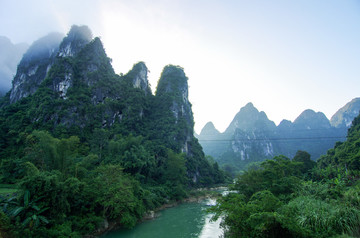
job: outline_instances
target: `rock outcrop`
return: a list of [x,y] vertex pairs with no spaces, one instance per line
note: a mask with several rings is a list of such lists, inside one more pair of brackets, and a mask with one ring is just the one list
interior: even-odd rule
[[329,149],[333,147],[336,142],[345,140],[347,129],[351,124],[351,121],[358,115],[360,108],[360,99],[354,99],[335,114],[332,118],[331,123],[322,112],[316,112],[310,109],[306,110],[299,115],[294,122],[283,120],[277,127],[273,122],[269,120],[264,112],[260,112],[254,107],[252,103],[249,103],[238,112],[224,133],[215,133],[213,124],[207,124],[203,129],[198,137],[201,144],[206,154],[213,156],[221,164],[227,164],[234,165],[240,169],[252,162],[265,160],[281,154],[291,158],[295,155],[298,150],[304,150],[311,154],[313,159],[317,159]]
[[352,100],[343,107],[341,108],[331,117],[330,122],[333,127],[340,128],[345,127],[349,128],[352,124],[353,119],[359,115],[360,109],[360,98],[355,98]]
[[188,79],[185,74],[183,68],[178,66],[168,65],[164,69],[159,80],[156,92],[156,97],[160,98],[164,101],[167,101],[169,108],[174,116],[175,120],[176,127],[181,127],[181,133],[175,136],[177,141],[181,140],[183,145],[181,151],[187,154],[190,154],[189,143],[193,140],[194,126],[194,122],[193,115],[190,103],[188,97]]
[[[71,86],[74,75],[71,63],[63,59],[66,58],[74,58],[92,39],[92,34],[90,30],[87,26],[76,26],[73,25],[65,39],[61,33],[52,33],[34,42],[27,51],[19,64],[15,78],[14,78],[10,96],[10,103],[14,103],[25,97],[34,94],[44,81],[54,64],[58,66],[60,65],[64,68],[60,70],[62,75],[51,75],[54,77],[53,81],[52,89],[59,93],[60,97],[65,99],[68,88]],[[97,69],[93,64],[88,64],[88,71],[94,71]],[[56,69],[55,71],[60,71]]]
[[127,77],[131,82],[134,88],[138,88],[144,91],[145,95],[148,95],[152,94],[150,86],[148,80],[148,69],[144,62],[138,62],[138,63],[134,65],[132,69],[127,73]]
[[12,87],[10,95],[10,103],[14,103],[18,101],[24,97],[26,97],[35,93],[41,83],[42,83],[50,69],[54,61],[59,49],[59,45],[63,37],[63,35],[59,33],[51,33],[46,36],[34,42],[27,51],[24,55],[17,68],[17,72],[14,78],[12,83]]
[[68,34],[62,41],[59,47],[58,57],[72,57],[79,53],[82,48],[89,43],[92,39],[92,34],[90,29],[86,26],[79,26],[73,25],[70,30]]
[[[213,173],[220,173],[217,164],[213,166],[206,160],[202,149],[194,135],[194,119],[188,96],[188,79],[181,67],[169,65],[164,68],[157,87],[156,95],[152,94],[147,77],[148,71],[146,65],[142,62],[137,63],[127,74],[115,74],[109,59],[99,38],[92,39],[90,30],[86,27],[73,26],[67,36],[50,44],[46,44],[47,40],[42,39],[32,45],[19,66],[10,97],[4,98],[1,110],[8,110],[7,125],[16,124],[21,125],[19,131],[23,128],[37,130],[47,130],[60,138],[65,135],[75,135],[81,138],[88,138],[92,134],[99,143],[109,140],[110,133],[116,142],[116,136],[135,136],[141,140],[145,140],[154,157],[140,162],[145,164],[151,161],[155,161],[162,166],[167,163],[166,159],[173,159],[178,162],[174,166],[187,173],[190,183],[194,185],[209,183],[221,180],[219,176],[213,180],[205,180]],[[21,112],[21,122],[12,123],[18,121],[17,112]],[[105,145],[99,145],[98,150],[103,150]],[[159,171],[159,177],[163,172]]]

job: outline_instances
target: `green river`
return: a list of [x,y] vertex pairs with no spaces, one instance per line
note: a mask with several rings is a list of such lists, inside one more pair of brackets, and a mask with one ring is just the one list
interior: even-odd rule
[[146,221],[137,225],[136,227],[131,230],[120,230],[111,232],[101,237],[106,238],[177,238],[217,238],[223,234],[219,226],[220,220],[214,222],[210,222],[211,215],[206,213],[206,209],[209,205],[213,205],[216,201],[209,199],[201,202],[187,203],[181,204],[175,207],[163,210],[158,213],[159,216],[153,220]]

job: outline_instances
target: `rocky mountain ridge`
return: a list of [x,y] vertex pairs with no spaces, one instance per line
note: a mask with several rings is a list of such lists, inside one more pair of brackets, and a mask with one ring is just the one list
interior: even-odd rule
[[[101,41],[98,37],[93,38],[90,30],[85,26],[73,26],[67,36],[61,40],[51,41],[56,36],[50,35],[35,42],[25,54],[18,67],[18,71],[14,79],[11,91],[3,101],[2,105],[4,120],[2,125],[7,132],[13,124],[21,125],[17,130],[47,129],[56,136],[75,135],[85,139],[97,129],[102,128],[116,133],[143,136],[149,140],[156,141],[177,153],[185,153],[187,160],[188,174],[194,184],[198,183],[203,174],[202,170],[209,165],[197,140],[194,136],[194,123],[192,109],[188,97],[188,80],[183,69],[179,66],[170,65],[165,66],[158,83],[155,95],[152,94],[147,77],[148,70],[144,62],[136,63],[126,75],[116,75],[112,67],[111,60],[107,56]],[[16,119],[16,112],[21,113],[24,117]],[[15,124],[12,120],[19,120]]]
[[303,150],[308,152],[312,155],[312,159],[317,159],[329,149],[333,147],[335,142],[345,140],[347,130],[352,123],[348,123],[359,114],[360,108],[360,99],[357,98],[351,101],[337,112],[330,121],[322,112],[316,112],[310,109],[304,111],[292,122],[284,119],[277,127],[273,122],[267,118],[265,112],[259,112],[252,103],[249,103],[238,112],[228,127],[223,133],[219,133],[211,122],[205,125],[202,131],[197,137],[206,154],[214,157],[216,161],[223,165],[235,166],[236,168],[241,169],[248,164],[252,162],[261,161],[281,154],[292,158],[298,150]]
[[346,127],[350,127],[353,120],[359,114],[360,102],[360,98],[354,98],[344,106],[341,108],[331,117],[330,122],[332,126],[337,128]]

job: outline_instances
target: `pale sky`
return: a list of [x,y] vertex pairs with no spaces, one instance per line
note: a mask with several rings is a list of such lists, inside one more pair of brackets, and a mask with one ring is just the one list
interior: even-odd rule
[[144,61],[150,70],[149,78],[153,93],[164,65],[173,64],[182,66],[189,79],[189,96],[194,114],[196,132],[199,133],[201,129],[208,121],[212,121],[217,129],[224,131],[240,108],[251,102],[277,124],[283,119],[294,121],[299,114],[306,109],[324,112],[329,119],[341,107],[354,98],[360,96],[360,0],[244,0],[116,0],[0,0],[0,34],[9,37],[13,43],[27,42],[29,44],[50,32],[57,31],[66,34],[73,24],[89,26],[95,36],[100,36],[109,57],[113,59],[113,67],[117,73],[127,73],[137,61]]

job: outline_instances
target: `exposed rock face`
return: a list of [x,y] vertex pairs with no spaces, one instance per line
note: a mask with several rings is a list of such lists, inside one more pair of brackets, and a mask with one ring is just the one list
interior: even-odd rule
[[14,103],[21,99],[21,98],[26,97],[35,93],[39,86],[44,80],[54,61],[59,48],[59,45],[63,36],[62,34],[58,33],[52,33],[34,42],[27,51],[24,55],[18,66],[16,74],[14,78],[10,96],[10,102]]
[[331,118],[330,122],[333,127],[340,128],[344,127],[349,128],[352,124],[353,119],[359,115],[360,109],[360,98],[355,98],[337,111]]
[[58,54],[59,57],[70,57],[74,56],[87,44],[92,40],[92,34],[90,29],[86,26],[79,26],[73,25],[70,30],[67,36],[63,40],[60,45],[59,51]]
[[259,161],[279,155],[284,155],[288,157],[293,157],[299,149],[311,153],[313,159],[317,159],[329,149],[333,147],[336,141],[341,141],[345,139],[347,130],[346,128],[357,114],[356,112],[360,109],[360,99],[355,99],[340,110],[333,118],[333,125],[338,125],[337,127],[333,126],[323,113],[314,111],[309,109],[300,114],[298,118],[293,122],[284,119],[277,127],[273,122],[269,120],[264,112],[260,112],[250,103],[240,109],[224,133],[216,134],[212,128],[213,125],[206,125],[198,137],[201,144],[206,154],[213,156],[221,164],[229,164],[237,166],[242,169],[249,162]]
[[268,158],[274,156],[274,146],[270,138],[274,137],[274,133],[276,126],[273,122],[269,120],[264,112],[260,112],[254,107],[252,103],[248,103],[245,107],[241,108],[225,132],[231,140],[231,148],[234,154],[242,160],[247,160],[251,158],[259,159],[257,158]]
[[[18,67],[17,73],[14,79],[10,97],[10,103],[14,103],[24,97],[31,95],[36,92],[39,87],[44,80],[54,64],[61,65],[62,69],[60,74],[56,75],[52,75],[53,79],[51,88],[59,94],[61,98],[66,99],[66,94],[68,89],[72,84],[74,74],[73,67],[69,62],[61,61],[62,58],[75,57],[92,39],[92,34],[87,26],[75,26],[74,24],[65,39],[61,33],[52,33],[34,42],[25,54]],[[101,47],[93,47],[96,49],[100,49],[99,52],[94,51],[94,59],[101,54],[101,49],[104,50],[99,39],[93,44],[100,44]],[[93,62],[89,62],[87,69],[88,72],[93,72],[97,70],[97,65]]]
[[[27,100],[23,100],[21,105],[13,105],[19,111],[27,107],[24,123],[34,128],[45,128],[58,135],[65,133],[80,135],[78,137],[87,137],[89,133],[95,133],[95,129],[111,129],[115,135],[129,135],[144,136],[149,140],[155,140],[155,156],[158,156],[159,163],[163,163],[170,151],[183,154],[177,158],[180,168],[186,167],[189,179],[195,184],[204,182],[201,176],[208,177],[212,165],[207,161],[200,145],[193,135],[194,120],[190,102],[188,98],[188,79],[181,67],[169,65],[165,67],[158,84],[156,95],[152,95],[147,78],[148,71],[146,65],[142,62],[135,64],[132,70],[126,75],[116,75],[99,38],[91,39],[91,34],[87,27],[81,27],[73,26],[67,36],[60,43],[52,44],[50,48],[45,44],[34,44],[37,50],[29,51],[20,64],[17,77],[12,90],[12,103],[28,96]],[[8,105],[9,100],[0,106],[6,110],[12,107]],[[101,136],[107,137],[99,132]],[[13,115],[12,120],[16,120]]]
[[[66,99],[66,95],[69,88],[73,83],[73,79],[75,75],[74,69],[74,65],[67,61],[60,58],[73,58],[79,55],[82,49],[89,44],[92,39],[92,34],[90,30],[87,26],[79,26],[73,25],[68,34],[62,41],[59,47],[57,55],[58,59],[55,60],[56,65],[61,66],[61,71],[56,71],[51,75],[52,81],[51,89],[56,92],[61,98]],[[75,72],[78,74],[86,78],[87,74],[95,72],[98,68],[97,62],[97,58],[103,56],[105,53],[102,44],[98,38],[95,38],[92,43],[92,47],[87,46],[91,52],[93,61],[90,57],[87,58],[86,67],[81,67],[82,73]],[[92,84],[91,80],[87,80],[88,85]]]
[[150,86],[148,80],[148,69],[145,64],[144,62],[140,62],[136,64],[135,64],[132,69],[128,72],[127,76],[131,81],[132,84],[134,88],[138,88],[145,92],[145,95],[149,95],[152,94]]
[[156,96],[162,98],[162,100],[167,100],[170,104],[170,108],[175,118],[175,124],[182,127],[181,134],[177,136],[177,140],[183,141],[182,152],[188,154],[190,153],[189,144],[192,141],[193,137],[194,120],[190,102],[188,98],[188,87],[187,78],[182,68],[178,66],[167,65],[164,69],[162,73],[157,87]]
[[0,58],[0,96],[3,95],[11,89],[11,83],[16,72],[17,67],[23,55],[28,48],[29,47],[26,43],[14,44],[8,38],[4,36],[0,36],[0,53],[1,51]]
[[252,103],[248,103],[245,107],[241,108],[234,118],[224,133],[214,133],[211,125],[207,124],[199,135],[199,140],[205,152],[210,155],[215,157],[222,164],[234,164],[234,159],[240,161],[258,161],[266,158],[270,158],[274,156],[278,150],[271,139],[275,137],[276,126],[273,122],[269,120],[264,112],[260,112],[254,107]]

